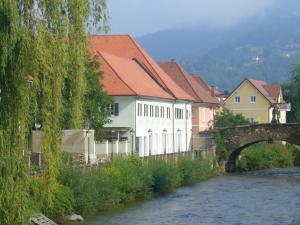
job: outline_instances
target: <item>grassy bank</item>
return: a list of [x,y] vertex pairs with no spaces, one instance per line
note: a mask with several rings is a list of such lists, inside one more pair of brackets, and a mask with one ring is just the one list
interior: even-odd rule
[[136,156],[132,156],[128,158],[118,158],[111,162],[102,165],[98,167],[81,167],[73,165],[69,157],[63,157],[59,170],[59,179],[52,204],[47,206],[43,205],[41,191],[47,184],[42,177],[32,179],[30,186],[31,204],[32,212],[41,212],[56,218],[69,213],[76,213],[84,215],[116,208],[133,201],[141,199],[147,199],[154,195],[166,193],[172,191],[178,186],[192,184],[209,178],[216,174],[215,170],[211,167],[211,161],[202,159],[179,158],[176,162],[171,162],[163,160],[158,160],[150,159],[147,161],[143,161]]
[[237,163],[240,170],[259,170],[273,168],[283,168],[287,167],[300,166],[300,150],[297,146],[286,144],[288,145],[272,144],[260,143],[251,146],[244,150],[240,155],[239,159]]

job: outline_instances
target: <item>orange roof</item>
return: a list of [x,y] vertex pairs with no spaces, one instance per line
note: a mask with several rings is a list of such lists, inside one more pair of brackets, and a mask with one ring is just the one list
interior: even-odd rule
[[211,96],[211,92],[207,85],[204,83],[206,87],[200,85],[194,77],[189,75],[178,63],[172,60],[171,62],[160,62],[159,64],[168,75],[184,90],[193,97],[195,102],[202,102],[206,103],[219,104],[218,100],[215,97]]
[[105,73],[101,82],[109,95],[116,96],[130,96],[135,95],[139,96],[156,97],[168,99],[175,99],[156,83],[134,60],[130,60],[125,58],[118,57],[107,53],[102,52],[98,52],[101,62],[101,69]]
[[[187,93],[174,82],[160,67],[139,45],[131,36],[127,35],[97,35],[89,37],[89,51],[93,52],[97,51],[103,53],[107,53],[130,60],[135,59],[139,63],[141,67],[144,67],[143,70],[147,71],[148,75],[151,76],[154,81],[168,92],[170,92],[176,99],[187,100],[194,100],[192,96]],[[144,80],[139,83],[142,88],[147,88],[148,83]],[[128,82],[125,79],[124,82]]]
[[208,91],[211,91],[211,89],[200,76],[201,75],[193,75],[194,80],[205,89]]

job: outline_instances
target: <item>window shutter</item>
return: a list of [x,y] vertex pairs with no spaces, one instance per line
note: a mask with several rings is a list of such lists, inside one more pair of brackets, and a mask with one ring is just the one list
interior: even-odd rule
[[119,115],[119,103],[114,103],[114,115],[117,116]]

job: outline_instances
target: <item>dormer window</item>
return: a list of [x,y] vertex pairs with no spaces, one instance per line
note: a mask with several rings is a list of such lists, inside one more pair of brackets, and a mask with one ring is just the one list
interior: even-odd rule
[[241,99],[240,96],[235,96],[234,102],[236,103],[240,103]]
[[250,103],[256,103],[256,96],[250,96]]

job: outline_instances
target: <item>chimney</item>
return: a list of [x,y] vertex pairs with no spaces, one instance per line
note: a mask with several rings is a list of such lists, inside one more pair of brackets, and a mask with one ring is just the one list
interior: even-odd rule
[[215,86],[211,86],[211,96],[214,96],[215,98],[216,92],[216,87]]

